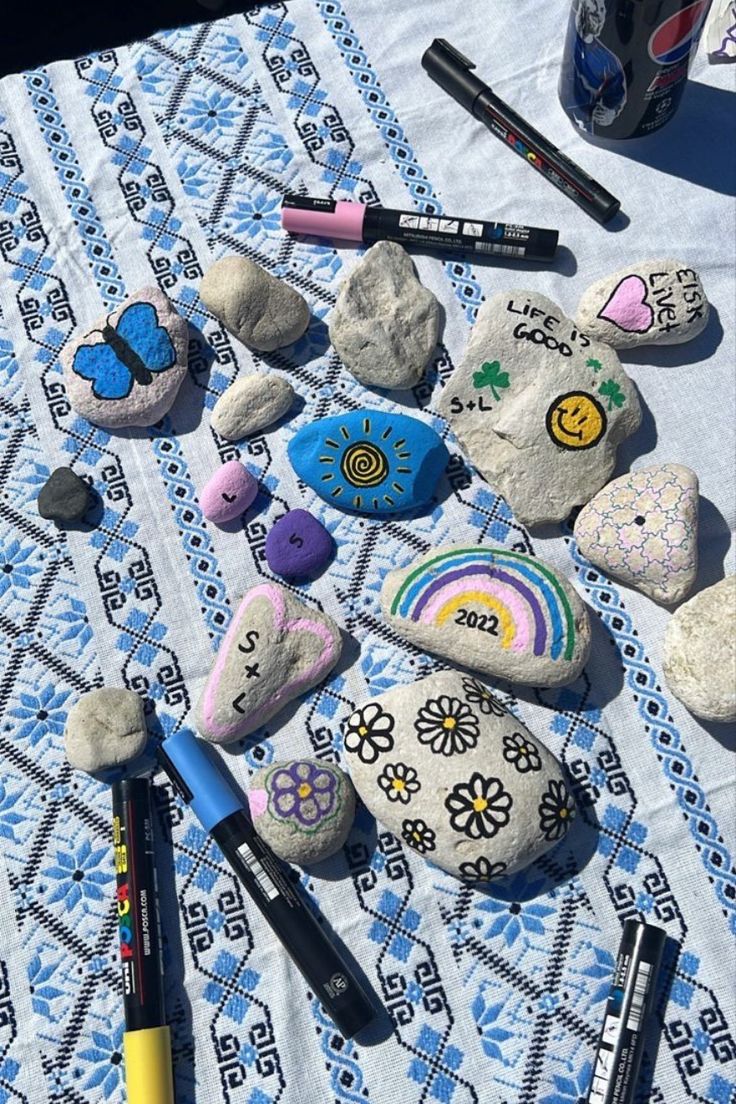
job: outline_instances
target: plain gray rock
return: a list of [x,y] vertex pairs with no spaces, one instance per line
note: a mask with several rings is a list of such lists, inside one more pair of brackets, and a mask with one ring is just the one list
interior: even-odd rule
[[[148,426],[160,421],[172,406],[187,372],[189,333],[187,321],[177,313],[168,297],[156,287],[144,287],[126,299],[118,308],[88,327],[76,332],[60,353],[67,397],[74,410],[93,424],[112,429],[135,426]],[[157,366],[171,362],[165,369],[150,371],[148,383],[139,382],[131,371],[127,373],[118,351],[139,369],[147,369],[146,361],[137,356],[139,344],[131,345],[121,334],[128,335],[127,325],[120,326],[122,317],[129,308],[138,304],[148,304],[152,309],[143,332],[146,341],[155,352]],[[112,362],[121,378],[113,382],[123,385],[126,379],[131,383],[128,393],[119,398],[107,398],[109,378],[107,374]],[[92,354],[86,349],[77,357],[78,350],[87,346],[92,349]],[[111,348],[116,358],[109,356]]]
[[347,838],[355,814],[355,791],[349,776],[337,766],[315,759],[299,759],[274,763],[261,769],[253,776],[248,794],[249,808],[256,831],[278,856],[286,861],[306,865],[321,861],[339,850]]
[[385,577],[380,598],[383,617],[398,634],[421,648],[485,674],[521,683],[547,687],[565,685],[578,677],[590,652],[591,630],[587,608],[569,583],[541,559],[501,548],[491,548],[469,544],[438,546],[403,568],[392,571]]
[[75,768],[91,774],[127,763],[143,753],[147,740],[147,733],[143,699],[134,692],[116,688],[101,688],[84,694],[69,711],[64,736],[65,750],[68,761]]
[[448,420],[462,448],[493,488],[505,498],[518,520],[530,525],[564,520],[575,506],[586,503],[606,482],[614,470],[617,446],[640,426],[641,412],[636,390],[611,347],[591,340],[550,300],[534,292],[512,291],[499,293],[481,307],[463,360],[442,391],[438,411]]
[[435,295],[420,283],[411,259],[402,246],[393,242],[379,242],[370,247],[341,286],[329,325],[330,338],[343,363],[356,378],[366,385],[390,389],[408,389],[416,384],[434,353],[439,332],[440,308]]
[[731,575],[702,591],[678,608],[664,631],[663,668],[668,685],[677,698],[695,715],[707,720],[728,723],[736,722],[736,575]]
[[268,352],[293,344],[307,329],[310,319],[309,307],[303,297],[285,282],[272,275],[256,263],[243,257],[232,255],[218,260],[206,272],[200,284],[200,298],[209,311],[224,324],[227,330],[252,350]]
[[288,703],[322,681],[339,660],[342,644],[341,632],[332,618],[304,603],[288,590],[278,584],[267,582],[251,588],[243,597],[219,650],[196,709],[196,724],[201,735],[210,742],[225,744],[244,737],[266,722]]
[[371,813],[409,847],[450,873],[467,881],[485,881],[512,874],[541,856],[565,835],[576,810],[556,758],[476,680],[457,671],[443,671],[407,686],[398,687],[358,708],[342,726],[347,763],[357,792]]
[[694,584],[698,561],[698,515],[699,501],[698,478],[692,470],[681,465],[666,464],[651,466],[615,479],[599,492],[580,512],[575,523],[575,535],[579,551],[593,564],[659,602],[672,605],[685,598]]
[[213,408],[211,423],[217,433],[226,440],[233,441],[255,434],[281,418],[291,406],[294,398],[294,390],[290,383],[274,373],[255,373],[237,380],[223,392]]
[[710,308],[698,273],[682,262],[671,259],[655,259],[624,268],[595,282],[583,294],[577,312],[577,324],[591,337],[617,348],[625,349],[646,345],[668,345],[681,343],[695,338],[707,325]]

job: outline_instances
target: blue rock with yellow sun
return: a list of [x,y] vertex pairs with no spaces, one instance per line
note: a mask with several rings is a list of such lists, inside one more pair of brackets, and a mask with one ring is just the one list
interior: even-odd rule
[[405,415],[365,409],[317,420],[303,427],[291,440],[288,447],[289,458],[298,476],[327,502],[342,510],[360,513],[382,515],[404,512],[422,505],[430,500],[450,458],[447,448],[435,431],[418,419]]

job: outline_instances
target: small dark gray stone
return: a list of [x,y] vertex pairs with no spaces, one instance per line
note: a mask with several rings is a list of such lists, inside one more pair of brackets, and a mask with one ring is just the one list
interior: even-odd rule
[[38,511],[41,517],[59,522],[66,522],[81,519],[90,507],[90,486],[69,467],[59,467],[52,472],[48,480],[41,489],[37,502]]

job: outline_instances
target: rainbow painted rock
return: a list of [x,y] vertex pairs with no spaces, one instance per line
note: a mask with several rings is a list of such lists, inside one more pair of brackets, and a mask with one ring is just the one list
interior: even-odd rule
[[425,649],[486,674],[537,686],[559,686],[573,681],[581,671],[589,654],[591,631],[586,608],[569,583],[559,578],[547,564],[535,557],[506,549],[456,545],[439,547],[404,568],[388,573],[381,592],[381,607],[386,620],[404,638]]
[[448,872],[468,882],[485,882],[509,875],[528,865],[564,838],[575,816],[575,805],[555,756],[476,679],[453,670],[439,672],[411,684],[397,687],[357,708],[343,725],[344,746],[352,781],[366,807],[409,848]]
[[575,522],[575,535],[580,552],[593,564],[662,603],[671,604],[681,601],[690,592],[696,577],[698,560],[697,547],[699,494],[697,476],[688,468],[674,463],[649,467],[614,479],[584,507]]
[[305,604],[279,584],[263,583],[247,591],[235,614],[220,648],[196,709],[196,722],[199,733],[210,742],[225,744],[244,737],[269,720],[286,704],[320,682],[332,670],[341,654],[342,641],[339,628],[329,616]]
[[314,863],[330,856],[341,848],[351,828],[355,810],[355,792],[349,776],[335,765],[314,759],[299,759],[274,763],[258,771],[253,777],[248,794],[249,809],[256,831],[278,856],[287,861],[303,864]]
[[449,454],[442,440],[428,425],[410,416],[367,409],[321,419],[305,425],[289,442],[288,454],[297,475],[328,503],[342,510],[379,515],[402,512],[424,504],[430,499],[449,460]]

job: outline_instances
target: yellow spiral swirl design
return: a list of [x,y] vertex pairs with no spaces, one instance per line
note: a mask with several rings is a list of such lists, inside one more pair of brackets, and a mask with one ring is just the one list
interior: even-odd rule
[[383,452],[370,441],[360,441],[346,447],[342,457],[340,467],[345,478],[352,486],[364,488],[377,486],[385,480],[389,471],[389,467],[387,459]]

